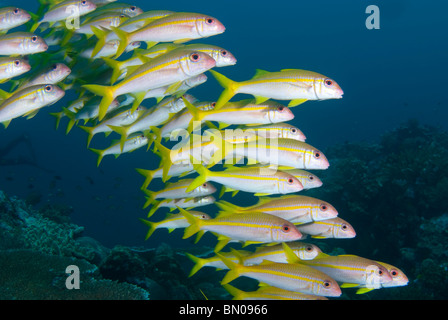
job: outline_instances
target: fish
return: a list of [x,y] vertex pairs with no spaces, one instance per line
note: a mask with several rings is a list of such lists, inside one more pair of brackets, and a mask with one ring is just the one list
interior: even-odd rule
[[224,89],[217,102],[216,109],[220,109],[235,95],[239,93],[249,94],[254,96],[257,103],[261,103],[269,99],[284,100],[291,100],[287,107],[293,107],[303,103],[308,100],[315,100],[338,99],[342,98],[343,92],[341,88],[334,80],[323,75],[315,72],[297,69],[284,69],[278,72],[269,72],[258,68],[255,76],[249,80],[240,82],[236,82],[213,70],[210,71],[217,81]]
[[[174,13],[173,11],[169,10],[152,10],[146,11],[140,14],[129,19],[121,25],[119,29],[129,33],[140,29],[144,27],[155,20],[163,18]],[[115,35],[111,34],[109,37],[110,40],[112,38],[110,36],[114,37]]]
[[256,291],[246,292],[239,289],[229,284],[224,284],[223,287],[233,296],[233,300],[329,300],[326,297],[290,291],[282,289],[272,286],[263,286],[259,287]]
[[[124,48],[131,42],[136,41],[144,41],[151,46],[160,42],[185,42],[190,40],[208,37],[223,33],[225,29],[224,25],[215,18],[207,15],[197,13],[185,12],[176,12],[162,18],[157,19],[140,29],[130,32],[123,31],[119,28],[113,28],[113,31],[121,42],[120,47],[115,57],[117,58],[124,52]],[[97,46],[100,46],[103,42],[111,38],[105,35],[100,37]]]
[[298,169],[306,169],[323,170],[327,169],[330,165],[325,155],[318,149],[304,142],[291,139],[280,138],[278,139],[268,139],[261,137],[252,140],[246,143],[234,144],[224,141],[220,135],[218,130],[210,129],[204,133],[211,138],[219,151],[214,153],[212,163],[216,164],[225,159],[226,164],[233,164],[238,163],[240,158],[246,158],[249,160],[248,164],[260,163],[271,166],[265,170],[275,170],[275,166],[281,166],[290,167]]
[[210,195],[216,192],[216,187],[211,183],[205,183],[190,191],[186,191],[188,187],[194,179],[182,179],[175,182],[167,183],[163,189],[159,191],[154,191],[143,189],[147,197],[147,201],[143,207],[144,208],[148,207],[154,200],[163,199],[168,199],[191,198],[203,196]]
[[226,126],[222,125],[253,125],[268,124],[287,121],[294,119],[294,115],[289,108],[275,102],[267,102],[264,104],[253,104],[254,100],[249,99],[233,103],[228,103],[223,107],[218,110],[215,108],[207,111],[203,111],[197,108],[192,104],[185,103],[187,107],[193,116],[190,123],[188,132],[194,131],[202,121],[216,121],[220,123],[220,129]]
[[[171,167],[172,165],[181,163],[186,164],[195,162],[199,158],[203,164],[208,164],[211,157],[217,149],[216,145],[210,141],[207,140],[198,135],[193,134],[183,138],[180,142],[175,145],[170,149],[167,148],[160,143],[158,138],[154,141],[154,145],[156,149],[155,153],[162,158],[160,163],[163,169],[162,181],[166,181]],[[157,138],[160,134],[152,128]],[[195,161],[191,161],[192,159],[196,159]],[[173,136],[172,139],[175,141]]]
[[[184,133],[188,133],[187,130],[192,119],[193,115],[186,109],[173,116],[167,123],[162,126],[161,131],[161,137],[167,138],[172,137],[178,136],[180,132]],[[207,101],[200,102],[193,102],[196,108],[200,110],[213,110],[214,108],[215,102]]]
[[210,195],[208,196],[204,196],[191,198],[169,199],[165,199],[158,201],[154,201],[151,209],[148,213],[147,218],[152,217],[159,208],[163,207],[168,208],[172,211],[180,207],[181,208],[189,209],[194,208],[205,206],[212,204],[216,201],[215,197]]
[[[164,219],[160,221],[156,222],[152,222],[148,220],[144,219],[140,219],[145,225],[149,227],[149,229],[144,240],[148,240],[156,229],[166,228],[170,233],[176,229],[187,228],[189,224],[185,217],[180,213],[172,214],[168,213]],[[212,219],[209,215],[205,213],[197,211],[190,211],[190,215],[191,214],[199,219],[206,220]],[[202,232],[200,236],[202,236]],[[197,237],[197,241],[199,240]]]
[[187,192],[208,181],[212,181],[224,185],[227,191],[242,191],[254,193],[255,195],[282,194],[292,193],[302,191],[303,187],[300,182],[294,177],[281,171],[256,168],[232,167],[227,168],[223,171],[211,171],[209,170],[201,164],[193,164],[195,169],[199,175],[191,184],[187,189]]
[[312,260],[304,260],[298,259],[286,243],[282,243],[288,258],[289,263],[296,263],[302,265],[304,264],[321,271],[328,275],[339,283],[342,283],[341,288],[352,287],[356,287],[360,285],[365,285],[369,288],[379,288],[382,283],[388,283],[393,280],[386,267],[372,260],[355,255],[340,255],[334,256],[323,254]]
[[107,155],[114,155],[117,159],[121,154],[131,152],[140,148],[148,144],[148,138],[143,134],[132,134],[126,141],[122,150],[121,147],[120,142],[112,143],[108,148],[100,150],[101,149],[88,148],[92,151],[98,155],[97,164],[98,168],[103,158]]
[[54,104],[62,98],[65,94],[63,90],[57,86],[49,84],[42,85],[38,85],[26,88],[16,93],[12,96],[1,103],[0,108],[0,121],[6,128],[9,124],[11,120],[21,116],[27,116],[28,119],[34,117],[41,108]]
[[129,18],[128,16],[123,13],[115,12],[105,12],[81,24],[80,28],[75,28],[73,32],[76,33],[88,35],[94,35],[93,27],[107,29],[111,30],[112,27],[118,27]]
[[336,297],[340,296],[342,292],[337,282],[326,274],[316,269],[306,265],[297,263],[297,264],[271,262],[265,260],[262,264],[251,266],[245,266],[240,263],[236,263],[218,253],[217,254],[227,266],[230,269],[221,281],[222,286],[241,276],[245,276],[254,279],[271,286],[290,291],[321,296]]
[[[159,167],[158,169],[151,170],[139,168],[135,170],[145,177],[145,180],[141,188],[142,189],[146,189],[154,178],[163,178],[163,167]],[[171,166],[170,170],[168,172],[168,177],[175,177],[180,176],[185,173],[194,172],[194,166],[190,163],[178,163],[180,164],[175,164]]]
[[96,5],[92,1],[88,0],[66,0],[53,5],[49,9],[40,20],[33,24],[30,29],[30,32],[34,32],[38,28],[41,23],[47,22],[52,26],[57,22],[72,18],[75,16],[78,17],[88,14],[96,9]]
[[317,239],[335,238],[340,239],[354,238],[356,235],[354,228],[346,221],[338,217],[334,218],[328,219],[325,220],[315,221],[309,223],[297,225],[297,228],[303,233]]
[[48,51],[48,46],[43,38],[39,36],[32,33],[26,32],[14,32],[0,36],[0,55],[15,56],[24,55],[28,55]]
[[[244,215],[236,214],[221,214],[213,219],[205,220],[198,219],[182,208],[178,208],[188,221],[190,225],[185,229],[183,239],[188,238],[200,231],[209,231],[218,234],[218,240],[223,240],[227,241],[234,240],[242,241],[246,245],[256,243],[268,243],[290,241],[294,241],[300,239],[302,235],[293,224],[283,219],[270,215],[258,212],[251,212]],[[215,252],[218,250],[215,247]]]
[[[126,137],[127,137],[134,132],[148,130],[164,123],[170,119],[173,115],[185,108],[185,101],[193,101],[197,99],[193,96],[189,95],[184,95],[186,96],[178,98],[174,96],[170,96],[166,98],[153,107],[147,109],[145,113],[141,114],[139,118],[135,121],[127,125],[121,126],[108,126],[110,128],[121,136],[121,142],[123,146]],[[130,112],[132,112],[131,108]]]
[[17,7],[9,6],[11,7],[6,7],[0,8],[0,32],[6,32],[9,30],[22,25],[29,21],[31,19],[31,15],[25,10]]
[[180,85],[182,81],[188,78],[202,73],[209,69],[214,67],[216,63],[214,59],[204,53],[188,50],[174,50],[142,65],[135,71],[120,82],[112,86],[90,85],[83,85],[82,87],[95,94],[103,97],[100,106],[99,120],[103,119],[107,111],[107,107],[114,98],[123,94],[132,93],[137,96],[131,109],[134,111],[143,100],[148,90],[171,84]]
[[338,212],[332,205],[325,201],[312,197],[300,195],[287,195],[279,197],[261,197],[258,202],[254,205],[246,207],[241,207],[222,200],[217,202],[216,205],[224,211],[244,214],[245,212],[258,211],[278,216],[293,223],[298,224],[309,223],[315,221],[320,221],[334,218],[338,216]]
[[111,114],[99,123],[93,126],[78,126],[83,130],[88,133],[87,144],[88,148],[94,135],[102,132],[106,134],[114,131],[109,126],[125,126],[130,124],[134,122],[146,112],[147,108],[143,106],[139,106],[135,112],[131,112],[126,106]]
[[[111,40],[103,45],[101,49],[98,53],[94,53],[94,48],[92,47],[82,51],[79,56],[84,58],[87,59],[96,59],[114,56],[116,53],[120,44],[120,40]],[[130,43],[126,49],[127,52],[131,51],[141,46],[141,42],[134,42]]]
[[27,60],[19,57],[0,57],[0,83],[10,80],[10,79],[21,75],[31,70],[31,66]]
[[278,138],[283,138],[296,140],[300,141],[305,142],[306,138],[305,134],[298,128],[288,123],[276,122],[276,123],[254,126],[239,126],[238,128],[244,131],[248,131],[253,130],[256,135],[269,139]]
[[[244,265],[257,265],[261,263],[265,260],[276,262],[287,263],[286,256],[282,244],[275,244],[277,245],[265,246],[261,246],[256,248],[255,252],[243,250],[235,250],[233,249],[229,252],[224,252],[220,251],[220,253],[235,262],[239,261]],[[189,277],[191,277],[204,267],[213,267],[219,269],[228,269],[228,268],[217,255],[206,258],[200,258],[186,252],[187,257],[195,264],[190,272]],[[313,259],[319,255],[322,251],[315,245],[297,241],[287,242],[294,252],[303,259],[308,260]]]
[[[87,121],[98,118],[99,112],[99,106],[100,100],[97,96],[89,99],[83,107],[75,112],[70,111],[68,108],[63,107],[63,111],[66,116],[70,119],[66,131],[66,135],[71,131],[72,127],[76,124],[81,120]],[[115,98],[108,107],[106,116],[107,115],[118,109],[120,106],[120,102]]]
[[69,76],[71,72],[71,69],[63,63],[55,63],[45,68],[36,73],[36,74],[20,83],[17,90],[21,90],[28,87],[36,85],[45,84],[57,84],[61,82]]

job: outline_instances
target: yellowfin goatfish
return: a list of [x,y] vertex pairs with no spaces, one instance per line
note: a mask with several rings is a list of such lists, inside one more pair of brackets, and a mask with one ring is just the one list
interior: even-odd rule
[[100,27],[106,29],[111,29],[111,27],[117,27],[121,25],[129,17],[122,13],[112,12],[106,12],[93,18],[82,24],[79,28],[74,28],[74,32],[93,36],[94,32],[91,27]]
[[282,289],[297,292],[322,296],[336,297],[341,295],[341,290],[336,281],[326,274],[309,266],[302,264],[298,264],[280,263],[265,261],[259,265],[249,266],[245,266],[240,263],[236,263],[225,257],[218,254],[230,270],[222,280],[221,284],[226,284],[241,276],[246,276],[272,286]]
[[125,3],[114,2],[107,4],[98,8],[92,12],[91,12],[84,17],[87,19],[93,19],[93,18],[106,12],[115,12],[124,14],[129,17],[134,17],[139,15],[143,13],[142,9],[134,5],[127,4]]
[[313,197],[298,195],[286,195],[279,197],[261,197],[258,202],[254,205],[246,207],[241,207],[225,201],[220,201],[216,203],[222,210],[237,213],[242,213],[254,211],[262,212],[278,216],[293,223],[308,223],[314,221],[319,221],[334,218],[338,215],[337,210],[329,203]]
[[236,82],[215,71],[210,71],[224,89],[217,102],[217,109],[222,107],[235,95],[239,93],[250,94],[256,98],[256,102],[260,103],[269,99],[287,100],[291,100],[288,106],[290,107],[298,105],[308,100],[314,100],[337,99],[342,98],[343,92],[339,85],[333,80],[323,75],[310,71],[295,69],[285,69],[278,72],[269,72],[258,69],[256,74],[252,79],[241,82]]
[[371,288],[380,288],[380,285],[384,283],[386,284],[392,281],[392,278],[387,269],[382,265],[372,260],[354,255],[344,255],[332,256],[324,254],[312,260],[302,260],[297,257],[293,251],[289,248],[287,244],[283,243],[285,250],[285,252],[288,256],[288,262],[291,263],[305,264],[323,272],[338,282],[342,283],[341,287],[353,287],[361,285],[371,286]]
[[[273,246],[262,246],[256,248],[255,252],[241,250],[237,251],[232,249],[229,253],[219,252],[233,261],[241,263],[245,265],[256,265],[260,264],[265,260],[274,262],[287,263],[286,256],[282,244],[278,244]],[[203,267],[213,267],[221,269],[228,269],[228,268],[217,255],[207,258],[202,258],[194,256],[190,254],[186,254],[195,264],[190,272],[189,277],[193,276],[196,273]],[[307,260],[315,259],[322,251],[315,245],[301,242],[288,242],[289,247],[302,259]]]
[[144,98],[148,90],[167,85],[179,83],[188,78],[202,73],[214,67],[216,63],[214,59],[204,53],[188,50],[182,50],[180,51],[174,50],[166,54],[153,59],[153,60],[142,65],[130,75],[116,85],[111,86],[89,85],[82,86],[95,94],[103,97],[100,108],[99,120],[102,120],[107,111],[107,107],[114,98],[120,95],[128,93],[133,93],[137,96],[132,108],[135,110]]
[[0,84],[12,78],[23,74],[31,70],[31,66],[26,60],[22,58],[8,57],[0,57]]
[[62,81],[71,73],[71,69],[62,63],[56,63],[40,71],[36,74],[28,79],[27,79],[20,83],[18,89],[23,89],[32,86],[40,84],[56,84]]
[[213,155],[213,163],[218,163],[223,159],[227,159],[226,163],[231,163],[234,158],[238,159],[242,158],[246,158],[250,160],[250,164],[257,163],[289,167],[300,169],[311,169],[324,170],[329,167],[329,162],[323,153],[316,148],[306,143],[297,140],[280,138],[276,139],[257,138],[246,143],[233,144],[222,140],[217,130],[210,129],[204,132],[212,138],[213,142],[220,150]]
[[[145,180],[141,188],[142,189],[146,189],[150,183],[154,178],[163,178],[163,167],[152,170],[137,168],[135,170],[145,177]],[[194,172],[194,166],[190,163],[182,163],[182,162],[177,164],[173,164],[168,172],[168,179],[171,177],[181,176],[183,174],[191,172]]]
[[24,24],[31,19],[31,15],[26,11],[22,9],[15,7],[4,7],[0,9],[0,32],[5,32],[11,29]]
[[192,183],[187,190],[191,190],[208,181],[216,182],[225,186],[228,191],[232,191],[236,190],[240,191],[251,192],[257,195],[280,194],[294,193],[303,190],[303,186],[295,177],[281,171],[268,169],[236,167],[228,168],[223,171],[210,171],[202,165],[194,164],[194,169],[198,172],[199,176]]
[[45,13],[42,19],[37,22],[31,27],[30,32],[34,32],[38,28],[41,23],[48,22],[52,26],[56,22],[61,21],[72,18],[75,16],[79,17],[88,14],[96,9],[96,5],[89,0],[67,0],[54,5]]
[[109,155],[114,155],[116,158],[123,153],[131,152],[140,148],[148,144],[148,138],[143,134],[132,134],[126,141],[122,150],[119,142],[113,144],[109,147],[103,150],[95,149],[90,147],[89,149],[98,155],[97,166],[99,166],[104,156]]
[[216,192],[216,187],[211,183],[204,183],[191,191],[187,191],[188,186],[193,182],[193,179],[182,179],[176,182],[168,183],[161,191],[156,191],[144,190],[147,196],[147,200],[143,208],[145,208],[151,204],[154,200],[161,199],[174,199],[204,196],[214,194],[212,193]]
[[215,121],[220,122],[220,128],[224,127],[221,124],[234,125],[251,125],[267,124],[288,121],[294,119],[294,115],[290,109],[278,103],[270,102],[263,104],[254,104],[251,99],[233,103],[228,103],[221,109],[217,110],[216,107],[212,110],[207,111],[203,111],[190,104],[186,104],[193,117],[190,124],[189,131],[195,130],[197,126],[193,125],[205,121]]
[[88,148],[93,137],[93,136],[100,132],[107,133],[113,132],[109,126],[125,126],[130,124],[134,122],[143,114],[148,110],[144,106],[139,106],[135,112],[131,112],[127,107],[121,108],[120,107],[119,112],[112,114],[108,117],[107,117],[101,122],[95,125],[90,127],[84,126],[78,126],[82,129],[88,133],[87,146]]
[[[140,219],[143,223],[149,227],[145,240],[149,239],[149,237],[153,234],[155,230],[159,229],[164,228],[168,229],[170,233],[176,229],[185,228],[190,225],[186,219],[181,213],[173,214],[168,213],[164,220],[157,222],[152,222],[145,219]],[[192,215],[200,219],[207,220],[212,218],[208,214],[197,211],[189,211]]]
[[27,55],[46,51],[48,48],[48,46],[43,39],[39,36],[26,32],[15,32],[0,36],[0,55],[7,55],[12,56],[23,55]]
[[340,239],[353,238],[357,235],[353,227],[346,221],[337,217],[333,218],[324,220],[316,221],[309,223],[297,225],[298,229],[304,234],[311,236],[313,238],[321,239],[330,238],[336,238]]
[[290,291],[282,289],[272,286],[265,286],[259,287],[256,291],[246,292],[236,288],[228,284],[222,286],[233,296],[233,300],[328,300],[326,297]]
[[220,215],[213,219],[205,220],[201,220],[193,216],[186,210],[179,208],[180,212],[184,215],[191,225],[185,229],[184,238],[187,238],[201,230],[213,232],[221,236],[234,240],[242,241],[248,244],[255,243],[266,243],[290,241],[294,241],[300,239],[302,235],[293,224],[283,219],[267,214],[255,212],[248,213],[244,215],[234,214],[230,214]]
[[273,123],[273,124],[245,127],[241,126],[237,128],[244,130],[253,130],[256,135],[261,136],[268,139],[281,138],[292,139],[304,142],[306,138],[305,134],[298,128],[290,124],[286,123]]
[[319,177],[314,174],[311,173],[301,169],[290,169],[282,167],[279,167],[279,169],[292,175],[296,177],[302,184],[304,188],[305,189],[319,188],[323,184]]
[[151,46],[159,42],[185,42],[190,40],[208,37],[223,33],[225,29],[224,25],[215,18],[203,14],[184,12],[180,12],[171,14],[163,18],[154,21],[142,28],[129,33],[117,28],[113,29],[116,34],[121,41],[120,48],[117,53],[117,58],[121,55],[129,42],[136,41],[143,41],[149,43]]
[[121,140],[122,144],[123,144],[127,136],[134,132],[148,130],[152,127],[155,127],[165,122],[174,114],[185,108],[184,101],[195,100],[193,96],[189,95],[185,95],[185,100],[181,98],[177,98],[173,96],[168,97],[156,105],[150,108],[135,121],[130,124],[122,126],[110,126],[111,129],[121,135]]
[[217,200],[213,196],[209,195],[208,196],[204,196],[192,198],[168,199],[164,199],[159,201],[155,201],[152,208],[148,213],[147,218],[151,217],[159,208],[163,207],[168,208],[172,211],[178,208],[183,208],[188,209],[200,207],[209,205],[214,203]]
[[[152,11],[147,11],[140,14],[129,19],[121,25],[119,29],[126,32],[132,32],[142,28],[155,20],[165,17],[174,13],[173,11],[167,10],[150,10]],[[106,37],[106,40],[112,38],[116,36],[111,34]],[[97,35],[100,41],[101,41],[102,34],[101,33]]]
[[18,92],[3,102],[0,106],[0,123],[3,123],[6,128],[12,119],[22,116],[28,116],[28,118],[32,118],[42,107],[48,106],[60,100],[65,94],[63,90],[54,85],[47,84],[45,85],[38,85],[27,88]]

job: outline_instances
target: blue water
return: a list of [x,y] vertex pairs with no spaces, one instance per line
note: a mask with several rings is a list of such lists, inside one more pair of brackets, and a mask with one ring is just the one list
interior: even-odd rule
[[[135,0],[129,1],[145,10],[160,9],[206,13],[219,19],[227,28],[224,34],[195,42],[218,45],[232,52],[239,61],[236,65],[218,70],[230,78],[239,81],[252,77],[257,68],[272,71],[294,68],[316,71],[336,80],[345,92],[343,99],[306,103],[293,109],[296,117],[293,122],[308,136],[307,142],[321,149],[334,144],[349,141],[370,141],[378,139],[382,134],[410,118],[416,118],[422,123],[448,128],[448,113],[446,91],[447,58],[448,54],[446,15],[448,4],[440,1],[423,4],[419,1],[354,1],[350,0],[334,1],[202,1],[171,0],[165,5],[151,1]],[[96,166],[96,156],[86,148],[86,133],[76,127],[66,136],[64,132],[65,121],[57,132],[54,128],[54,120],[48,113],[57,111],[68,102],[66,98],[55,105],[44,109],[32,120],[18,119],[13,121],[7,130],[0,129],[0,146],[23,133],[30,135],[40,164],[52,173],[27,166],[0,167],[0,188],[10,195],[25,197],[32,191],[39,190],[43,195],[42,203],[61,203],[74,207],[73,221],[85,227],[85,233],[97,239],[108,247],[118,244],[152,247],[163,241],[179,246],[188,246],[190,242],[182,241],[180,232],[170,237],[161,231],[146,242],[143,241],[146,228],[137,220],[147,213],[140,208],[144,202],[140,188],[144,178],[134,171],[136,167],[151,169],[158,166],[158,159],[142,150],[120,156],[117,160],[109,156],[104,158],[99,169]],[[190,92],[201,100],[216,100],[222,90],[210,76],[208,82]],[[368,30],[365,25],[366,16],[365,9],[371,3],[379,6],[381,17],[379,30]],[[0,1],[0,5],[18,5],[30,11],[37,11],[37,0]],[[91,146],[97,148],[106,147],[105,140],[99,135],[94,138]],[[151,106],[154,101],[148,100],[143,105]],[[16,152],[28,152],[21,146]]]

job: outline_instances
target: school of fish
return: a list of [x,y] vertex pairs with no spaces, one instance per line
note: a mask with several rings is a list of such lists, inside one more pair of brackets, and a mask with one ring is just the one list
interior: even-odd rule
[[[53,107],[50,114],[56,118],[56,128],[60,127],[62,119],[67,121],[67,135],[75,126],[87,132],[87,147],[98,155],[97,166],[107,154],[117,156],[144,147],[160,157],[160,165],[136,169],[144,178],[141,195],[146,197],[144,208],[150,207],[148,215],[140,219],[149,229],[146,238],[155,237],[156,229],[184,229],[184,239],[196,235],[195,244],[207,232],[217,239],[213,256],[203,257],[186,254],[194,264],[190,277],[205,267],[228,270],[221,283],[235,299],[307,300],[341,296],[342,288],[357,288],[357,293],[365,293],[374,289],[403,286],[409,283],[406,275],[395,266],[354,255],[331,255],[324,253],[312,239],[354,238],[356,233],[353,227],[339,216],[337,210],[329,202],[303,195],[308,189],[321,187],[323,183],[311,170],[326,170],[330,162],[319,149],[305,142],[306,136],[301,130],[288,122],[294,119],[293,108],[310,100],[342,99],[343,91],[336,81],[317,72],[298,69],[285,69],[278,71],[255,70],[251,79],[236,82],[215,69],[236,65],[237,60],[231,52],[221,47],[191,41],[222,34],[226,28],[217,18],[201,13],[162,10],[144,11],[136,5],[120,3],[110,0],[39,0],[40,6],[36,14],[15,6],[0,8],[0,83],[10,83],[9,91],[0,91],[0,121],[6,129],[18,117],[32,118],[43,108],[57,103],[68,93],[73,96],[69,104]],[[209,74],[224,88],[215,101],[202,101],[186,92],[208,81]],[[258,197],[258,202],[250,206],[242,206],[220,199],[227,192]],[[119,135],[119,139],[103,151],[89,147],[98,133]],[[259,281],[259,290],[246,293],[228,283],[239,277],[248,277]],[[163,219],[151,217],[162,207],[173,211]],[[163,189],[152,190],[150,184],[155,179],[160,179],[164,185]],[[215,209],[199,212],[201,206]]]

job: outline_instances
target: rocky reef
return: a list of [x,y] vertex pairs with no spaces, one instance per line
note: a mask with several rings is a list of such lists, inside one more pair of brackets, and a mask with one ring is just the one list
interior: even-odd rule
[[344,242],[343,247],[346,252],[385,261],[402,269],[410,280],[408,286],[400,289],[375,290],[367,295],[371,298],[384,299],[448,299],[448,294],[443,289],[448,283],[448,205],[446,201],[448,193],[448,133],[433,127],[421,125],[415,120],[410,120],[396,129],[384,134],[378,142],[346,143],[328,148],[325,152],[331,163],[331,169],[320,175],[325,187],[314,190],[310,193],[332,203],[344,217],[359,231],[355,240]]

